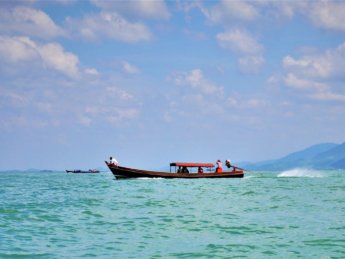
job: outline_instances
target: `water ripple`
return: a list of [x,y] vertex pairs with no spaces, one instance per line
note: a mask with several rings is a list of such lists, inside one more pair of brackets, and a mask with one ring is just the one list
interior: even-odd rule
[[238,257],[245,258],[319,258],[326,257],[343,258],[345,242],[344,230],[345,207],[344,203],[345,191],[345,174],[332,172],[326,177],[278,177],[279,173],[261,173],[241,179],[226,179],[174,180],[156,179],[152,180],[114,181],[112,174],[80,175],[57,173],[7,173],[2,175],[0,198],[0,258],[82,258],[89,257],[112,258],[234,258]]

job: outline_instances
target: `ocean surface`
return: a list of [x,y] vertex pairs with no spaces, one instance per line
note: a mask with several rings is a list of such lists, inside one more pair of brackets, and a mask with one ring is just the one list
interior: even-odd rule
[[249,173],[242,179],[153,179],[115,180],[111,173],[89,174],[68,174],[61,172],[0,172],[0,258],[86,258],[90,257],[107,258],[345,258],[345,171],[317,171],[300,169],[281,172],[263,172]]

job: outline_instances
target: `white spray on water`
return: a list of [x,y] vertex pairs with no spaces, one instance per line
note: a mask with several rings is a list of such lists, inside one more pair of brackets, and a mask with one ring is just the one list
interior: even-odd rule
[[285,171],[284,171],[277,176],[280,177],[304,177],[317,178],[324,177],[324,175],[322,173],[322,172],[316,170],[301,168],[297,168]]

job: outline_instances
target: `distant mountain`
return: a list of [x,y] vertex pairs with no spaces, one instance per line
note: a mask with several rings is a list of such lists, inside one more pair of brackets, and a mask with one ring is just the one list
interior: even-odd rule
[[298,167],[302,167],[318,169],[345,169],[345,142],[341,144],[327,143],[318,144],[297,152],[292,153],[282,158],[275,160],[266,161],[255,163],[250,163],[246,164],[246,168],[252,170],[285,170],[294,168]]

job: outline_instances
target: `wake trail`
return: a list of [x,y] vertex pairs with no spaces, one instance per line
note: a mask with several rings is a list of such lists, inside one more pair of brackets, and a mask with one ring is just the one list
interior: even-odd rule
[[295,168],[290,170],[284,171],[276,176],[281,177],[302,177],[317,178],[321,178],[326,176],[321,172],[316,170],[301,168]]

